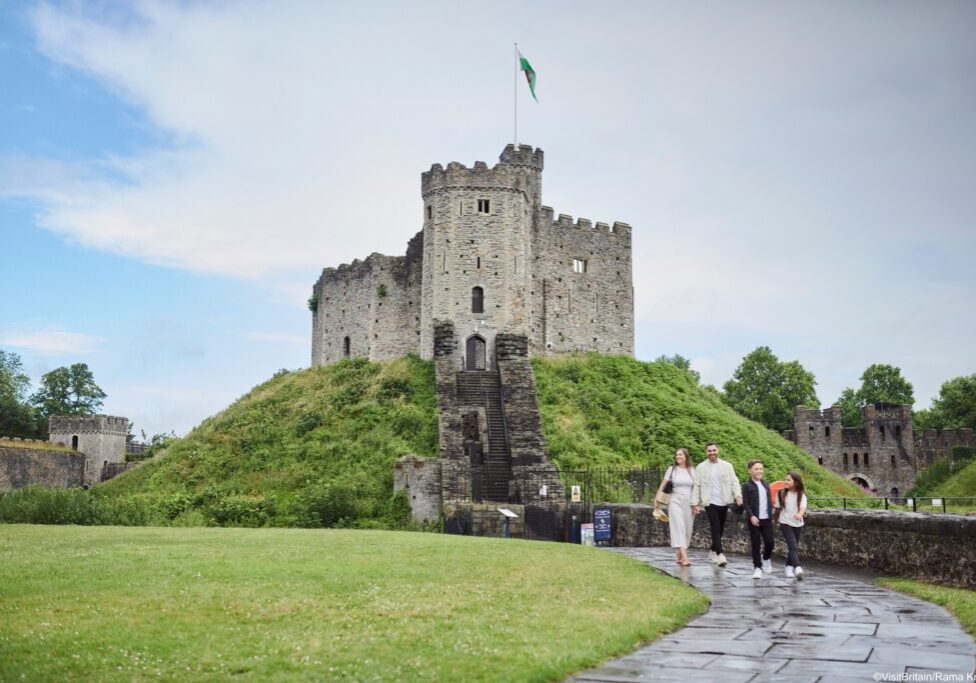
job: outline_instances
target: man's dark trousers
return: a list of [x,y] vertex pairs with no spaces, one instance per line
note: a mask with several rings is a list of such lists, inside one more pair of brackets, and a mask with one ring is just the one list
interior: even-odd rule
[[710,527],[712,541],[711,550],[717,554],[723,554],[722,541],[722,537],[727,516],[728,506],[724,505],[714,505],[710,504],[705,507],[706,514]]
[[[771,558],[774,543],[774,539],[772,525],[772,519],[759,519],[759,527],[754,526],[751,521],[747,520],[750,536],[752,557],[755,568],[762,568],[762,560],[767,560]],[[760,557],[760,541],[762,541],[763,551]]]

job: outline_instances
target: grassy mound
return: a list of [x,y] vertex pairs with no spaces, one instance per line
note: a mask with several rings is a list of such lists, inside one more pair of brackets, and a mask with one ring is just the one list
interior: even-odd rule
[[621,556],[581,546],[386,531],[0,526],[0,680],[62,681],[79,680],[224,680],[239,676],[249,680],[504,681],[559,680],[672,630],[706,608],[707,599],[689,586]]
[[251,391],[218,415],[208,418],[185,438],[176,441],[153,460],[92,491],[110,506],[122,499],[139,499],[147,509],[150,523],[187,525],[335,527],[348,525],[394,527],[401,525],[409,514],[407,499],[392,497],[393,461],[408,453],[432,457],[437,451],[437,427],[432,364],[412,356],[383,364],[353,358],[330,366],[279,374]]
[[711,440],[719,444],[723,458],[732,462],[741,481],[747,478],[746,463],[752,459],[764,460],[766,480],[782,479],[792,469],[802,474],[809,497],[864,496],[863,492],[855,485],[817,465],[809,455],[774,432],[733,412],[712,392],[704,389],[686,372],[666,362],[643,362],[623,356],[592,355],[533,359],[544,431],[548,438],[552,458],[564,469],[583,469],[612,465],[670,465],[675,448],[688,447],[696,463],[704,458],[704,445]]
[[[91,491],[30,489],[0,496],[0,521],[46,523],[208,526],[371,527],[396,528],[408,525],[409,505],[405,496],[393,496],[392,485],[394,459],[409,453],[432,457],[437,454],[437,422],[432,363],[410,357],[381,364],[353,358],[331,366],[278,374],[161,451],[154,459]],[[543,424],[555,463],[566,470],[627,466],[662,466],[670,462],[674,448],[686,445],[699,460],[706,442],[715,439],[744,480],[746,460],[759,457],[766,462],[767,479],[782,478],[789,469],[803,473],[810,496],[863,496],[857,487],[817,466],[812,458],[771,431],[734,413],[684,372],[665,362],[646,363],[629,358],[588,355],[534,360]],[[628,503],[630,488],[620,495],[593,494],[607,500]]]

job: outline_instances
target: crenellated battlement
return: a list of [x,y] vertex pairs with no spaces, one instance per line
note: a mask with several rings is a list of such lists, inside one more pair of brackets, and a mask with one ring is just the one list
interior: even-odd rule
[[127,434],[128,430],[128,418],[112,416],[101,415],[81,415],[53,416],[49,417],[49,430],[51,434],[86,433]]
[[837,405],[822,409],[799,406],[795,407],[795,421],[797,424],[801,422],[841,422],[843,415],[841,407]]
[[611,224],[603,222],[595,222],[587,218],[579,218],[575,219],[569,214],[560,214],[554,218],[554,210],[548,206],[541,206],[539,214],[540,220],[551,225],[560,227],[575,228],[625,236],[629,236],[631,232],[631,226],[627,223],[616,221]]
[[483,161],[476,161],[471,168],[453,160],[445,167],[439,163],[433,164],[430,170],[421,174],[422,196],[449,189],[475,189],[490,190],[531,191],[529,185],[533,180],[537,181],[543,169],[543,151],[524,144],[516,150],[513,145],[508,145],[503,151],[497,164],[491,168]]

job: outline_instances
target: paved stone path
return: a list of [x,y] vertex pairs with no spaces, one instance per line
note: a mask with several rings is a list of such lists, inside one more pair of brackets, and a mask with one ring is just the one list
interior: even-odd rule
[[[945,674],[960,675],[956,680],[973,681],[972,673],[976,670],[976,643],[943,608],[852,578],[842,570],[810,567],[801,582],[784,578],[782,560],[774,559],[774,576],[753,581],[751,558],[729,555],[729,565],[722,570],[709,563],[705,552],[690,551],[691,567],[679,567],[670,548],[622,548],[613,550],[631,556],[693,585],[712,599],[711,609],[684,628],[630,654],[574,676],[572,682],[628,683],[660,680],[693,682],[706,681],[799,681],[954,680]],[[882,674],[922,674],[917,677],[886,677]]]

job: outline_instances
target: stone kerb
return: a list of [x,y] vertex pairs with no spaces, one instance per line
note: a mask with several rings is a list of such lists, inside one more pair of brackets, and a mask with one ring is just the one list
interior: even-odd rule
[[[976,588],[976,517],[890,511],[815,509],[808,516],[801,542],[801,556],[821,562],[866,569],[885,575],[917,577]],[[621,547],[669,546],[668,526],[653,519],[651,506],[613,504],[613,545]],[[743,519],[730,513],[723,540],[725,550],[748,554],[750,550],[749,534]],[[691,548],[709,549],[710,535],[707,521],[702,513],[695,520]],[[776,529],[776,556],[783,556],[786,546]]]

